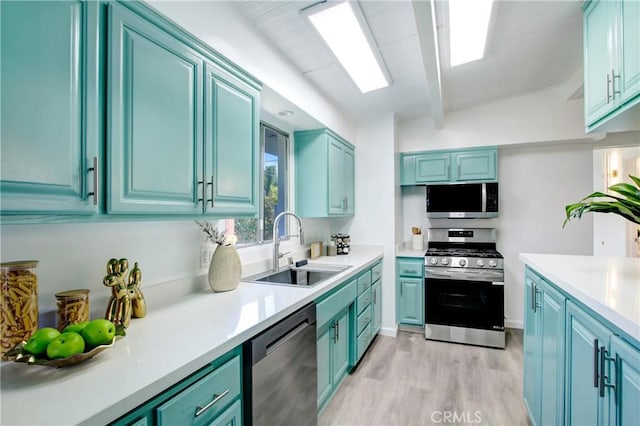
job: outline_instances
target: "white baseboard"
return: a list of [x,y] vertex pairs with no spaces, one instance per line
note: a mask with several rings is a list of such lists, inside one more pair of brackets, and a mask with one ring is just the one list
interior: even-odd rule
[[505,320],[505,327],[508,328],[523,329],[524,327],[523,321],[521,320]]
[[379,334],[385,336],[394,337],[394,339],[397,335],[397,326],[393,327],[382,327],[379,332]]

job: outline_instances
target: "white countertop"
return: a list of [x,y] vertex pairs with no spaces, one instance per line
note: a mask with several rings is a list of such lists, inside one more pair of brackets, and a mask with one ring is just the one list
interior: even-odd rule
[[596,312],[640,343],[640,259],[634,258],[539,254],[522,253],[519,258],[550,281],[573,296],[579,301]]
[[396,245],[396,256],[401,257],[409,257],[424,258],[426,251],[426,246],[422,249],[418,250],[414,250],[410,242],[403,242]]
[[181,297],[174,303],[160,308],[148,307],[148,314],[145,318],[133,320],[125,336],[112,347],[79,365],[57,369],[3,361],[1,368],[1,425],[105,424],[116,419],[250,338],[315,299],[347,278],[355,275],[382,258],[383,246],[355,247],[348,256],[322,257],[309,263],[343,264],[354,265],[325,283],[309,288],[241,282],[236,290],[222,293],[212,293],[206,285],[206,276],[198,277],[207,289]]

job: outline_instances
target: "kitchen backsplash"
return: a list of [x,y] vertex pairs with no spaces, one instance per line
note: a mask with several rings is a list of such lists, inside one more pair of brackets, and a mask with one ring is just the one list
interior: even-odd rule
[[[126,257],[131,263],[138,262],[142,272],[142,289],[172,281],[186,280],[206,274],[207,269],[201,269],[199,259],[203,233],[193,221],[183,221],[79,223],[23,225],[3,225],[0,237],[0,258],[2,262],[6,261],[35,259],[40,261],[36,271],[39,282],[39,305],[41,313],[55,309],[55,293],[66,289],[89,288],[92,316],[101,315],[111,290],[102,284],[107,261],[114,257]],[[242,275],[258,272],[256,269],[269,267],[272,253],[272,244],[241,248],[239,252],[242,263],[247,266]],[[332,231],[328,219],[304,219],[303,224],[307,241],[323,240]],[[296,238],[282,243],[281,250],[302,253]]]

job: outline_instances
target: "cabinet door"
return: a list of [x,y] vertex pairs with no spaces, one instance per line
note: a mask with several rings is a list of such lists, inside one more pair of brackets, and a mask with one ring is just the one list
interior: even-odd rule
[[610,424],[619,426],[636,424],[640,418],[640,352],[628,344],[617,336],[612,336],[611,341],[611,353],[616,360],[615,368],[611,370],[615,372],[615,395],[610,394],[610,407],[615,406],[615,410],[612,409],[610,415]]
[[329,326],[317,337],[317,384],[318,408],[322,407],[322,406],[331,393],[332,389],[332,351],[333,349],[332,342],[334,338],[334,333],[333,322],[331,322]]
[[415,183],[440,182],[449,181],[451,175],[450,171],[451,163],[451,158],[450,154],[428,154],[415,157]]
[[541,386],[538,390],[540,394],[540,425],[562,424],[564,417],[563,409],[564,357],[564,350],[565,298],[542,279],[541,307],[542,313],[540,340],[538,342],[541,347]]
[[242,416],[241,403],[238,399],[238,401],[234,402],[231,406],[218,416],[209,424],[212,426],[242,426]]
[[349,328],[348,313],[346,310],[343,315],[338,318],[336,327],[337,335],[334,340],[333,361],[333,387],[346,375],[349,363]]
[[585,11],[583,20],[584,42],[584,89],[586,126],[589,126],[612,110],[614,106],[611,88],[610,75],[613,65],[611,57],[614,46],[614,34],[611,28],[611,1],[593,1]]
[[329,136],[328,137],[328,160],[329,198],[329,214],[336,214],[341,215],[345,213],[346,203],[346,195],[343,190],[344,186],[345,172],[344,161],[345,157],[344,152],[344,147],[340,142]]
[[424,281],[420,279],[403,278],[401,277],[398,284],[399,288],[399,301],[398,305],[399,315],[399,322],[402,324],[413,325],[424,326],[424,314],[423,310],[424,302]]
[[535,425],[540,424],[540,393],[541,371],[541,356],[540,352],[541,344],[540,320],[541,314],[538,313],[536,286],[539,286],[540,280],[533,272],[527,271],[525,277],[524,317],[523,358],[524,369],[523,386],[523,397],[531,422]]
[[110,18],[109,58],[110,66],[109,97],[110,125],[108,149],[109,172],[108,213],[202,213],[202,186],[198,184],[202,176],[202,77],[203,59],[187,46],[149,22],[120,5],[109,4]]
[[344,170],[343,175],[343,190],[346,199],[345,208],[345,212],[347,215],[351,215],[355,214],[355,157],[353,149],[345,148],[343,152],[343,166]]
[[466,152],[460,153],[453,153],[454,170],[452,180],[459,181],[488,181],[497,179],[496,172],[497,153],[494,149],[489,151]]
[[622,24],[619,28],[620,33],[619,37],[618,54],[619,58],[618,63],[621,77],[615,81],[615,89],[620,91],[620,103],[625,102],[640,94],[640,2],[632,0],[619,1],[619,11],[620,21]]
[[372,295],[373,317],[373,331],[374,335],[378,333],[381,328],[382,304],[381,279],[372,285]]
[[89,195],[97,190],[98,176],[102,169],[92,170],[94,157],[98,160],[98,148],[100,139],[99,118],[99,79],[98,3],[80,1],[38,2],[4,1],[0,3],[1,29],[1,112],[0,121],[2,148],[0,171],[0,186],[2,214],[57,213],[71,213],[90,214],[95,212],[97,198]]
[[565,366],[566,372],[565,383],[566,403],[565,424],[586,425],[605,424],[608,417],[608,406],[604,403],[604,399],[599,397],[598,388],[593,385],[597,377],[597,365],[596,361],[598,353],[595,348],[595,343],[597,339],[597,346],[608,346],[609,339],[611,334],[609,330],[604,327],[574,304],[568,301],[566,307],[567,311],[566,340],[566,355]]
[[258,168],[259,96],[258,92],[235,78],[225,71],[213,64],[207,63],[205,69],[205,132],[204,137],[206,196],[205,209],[206,213],[258,214],[258,185],[259,172]]

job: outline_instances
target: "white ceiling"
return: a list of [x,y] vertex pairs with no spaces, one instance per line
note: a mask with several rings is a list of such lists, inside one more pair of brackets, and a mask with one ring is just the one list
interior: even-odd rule
[[[322,92],[339,108],[356,119],[361,119],[395,111],[402,116],[412,116],[430,112],[426,77],[412,4],[409,0],[391,1],[359,0],[360,6],[392,79],[389,87],[362,95],[305,18],[298,11],[318,1],[299,0],[249,1],[234,2],[239,11]],[[494,7],[494,18],[485,59],[453,68],[448,67],[448,59],[446,14],[447,4],[443,1],[436,1],[436,14],[441,67],[442,101],[445,112],[562,83],[578,70],[582,62],[582,32],[580,0],[530,1],[499,0]]]

